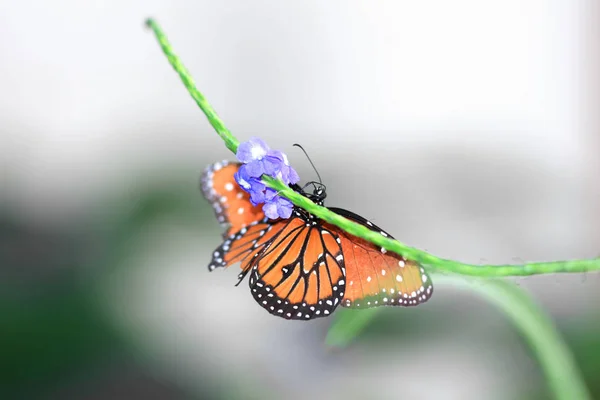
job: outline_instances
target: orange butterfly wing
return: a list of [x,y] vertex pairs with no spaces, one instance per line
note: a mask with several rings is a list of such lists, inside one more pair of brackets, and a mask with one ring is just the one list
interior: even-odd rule
[[224,235],[227,236],[255,222],[265,218],[261,205],[257,206],[253,206],[249,198],[249,194],[240,188],[234,178],[234,174],[239,169],[240,163],[230,163],[227,161],[221,161],[213,164],[206,168],[201,177],[201,186],[203,194],[212,205],[219,222],[228,228]]
[[[379,247],[367,241],[349,234],[339,228],[331,226],[341,238],[341,242],[346,270],[346,292],[342,302],[342,306],[354,308],[367,308],[385,305],[398,306],[415,306],[428,300],[433,292],[432,282],[423,267],[413,261]],[[358,215],[343,209],[330,208],[330,210],[391,238],[389,234]]]

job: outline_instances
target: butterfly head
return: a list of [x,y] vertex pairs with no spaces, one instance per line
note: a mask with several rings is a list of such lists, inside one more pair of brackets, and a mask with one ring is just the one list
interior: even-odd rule
[[[306,183],[302,188],[296,185],[295,190],[311,200],[312,201],[317,204],[322,205],[324,204],[324,201],[327,195],[326,192],[326,186],[320,182],[313,181]],[[312,191],[309,189],[312,185]]]

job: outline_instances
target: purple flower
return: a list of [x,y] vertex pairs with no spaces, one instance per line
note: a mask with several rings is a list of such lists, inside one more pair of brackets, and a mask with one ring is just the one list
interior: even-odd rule
[[295,170],[289,165],[289,161],[284,153],[278,150],[271,150],[267,144],[259,138],[253,137],[249,141],[239,144],[236,156],[242,162],[247,166],[247,172],[250,177],[259,178],[264,174],[268,175],[272,177],[282,179],[285,184],[293,184],[299,182],[299,177]]
[[290,217],[292,213],[293,207],[293,203],[289,200],[278,195],[274,189],[268,188],[267,187],[265,195],[265,203],[263,207],[263,211],[268,218],[273,219],[281,218],[286,219]]
[[263,174],[282,180],[287,185],[298,183],[300,179],[296,171],[291,167],[285,154],[278,150],[272,150],[261,138],[253,137],[249,141],[239,144],[236,155],[243,164],[235,174],[235,180],[244,190],[250,194],[250,200],[253,205],[264,203],[263,210],[266,216],[272,219],[283,218],[287,219],[292,215],[293,205],[289,200],[277,195],[276,191],[267,187],[260,179]]

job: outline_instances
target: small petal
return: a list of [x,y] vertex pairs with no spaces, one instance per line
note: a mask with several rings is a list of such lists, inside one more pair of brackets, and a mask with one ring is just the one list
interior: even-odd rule
[[274,177],[281,179],[285,184],[294,184],[300,181],[298,174],[292,167],[285,165],[283,165],[280,171],[278,171],[276,175]]
[[285,198],[279,196],[279,197],[277,201],[277,212],[280,218],[288,219],[291,215],[293,210],[293,203],[289,200]]
[[269,150],[268,145],[261,139],[256,137],[252,137],[247,142],[241,143],[238,147],[236,154],[237,157],[240,162],[248,163],[255,160],[260,160],[266,155]]
[[263,207],[263,211],[267,217],[271,219],[275,219],[279,218],[279,216],[277,208],[277,204],[274,202],[266,202]]
[[270,150],[267,152],[267,156],[278,160],[278,161],[282,163],[286,163],[287,162],[287,158],[284,153],[279,150]]
[[264,168],[265,173],[269,175],[270,176],[274,177],[279,170],[284,166],[285,166],[281,160],[276,157],[271,156],[267,155],[262,161]]
[[250,201],[252,205],[257,206],[257,205],[265,202],[265,195],[263,191],[251,191],[250,194]]
[[246,170],[246,166],[242,165],[234,175],[234,178],[240,187],[241,187],[248,192],[251,188],[251,184],[250,182],[251,178],[248,174]]
[[250,177],[259,178],[265,173],[264,164],[262,161],[255,160],[245,164],[247,168],[246,167],[247,172]]
[[280,178],[287,184],[294,184],[300,181],[299,177],[297,173],[292,167],[285,165],[284,165],[281,171],[281,175]]
[[300,180],[300,178],[296,171],[291,167],[289,167],[289,178],[288,176],[289,181],[288,184],[295,184],[299,182]]
[[237,159],[241,162],[247,162],[252,161],[252,154],[251,150],[252,148],[250,143],[248,142],[244,142],[246,143],[241,143],[238,147],[236,154]]
[[271,188],[267,187],[265,191],[265,201],[267,201],[269,202],[274,200],[277,196],[277,191]]
[[252,179],[251,184],[251,192],[259,192],[264,194],[264,189],[265,191],[266,186],[263,182],[258,179],[254,178],[250,178]]
[[253,137],[250,139],[253,144],[252,151],[252,155],[254,159],[258,159],[259,160],[267,154],[270,149],[268,145],[261,139],[257,137]]
[[265,204],[263,207],[264,214],[271,219],[282,218],[286,219],[290,217],[292,213],[293,209],[293,203],[289,200],[278,195],[278,192],[270,188],[266,188],[265,193]]

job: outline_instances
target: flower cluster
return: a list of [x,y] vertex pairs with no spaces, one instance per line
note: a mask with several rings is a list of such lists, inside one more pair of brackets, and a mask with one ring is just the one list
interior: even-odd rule
[[273,150],[261,139],[254,137],[248,141],[241,143],[238,147],[236,156],[240,162],[244,163],[235,174],[235,179],[241,188],[250,194],[250,200],[253,205],[264,203],[263,210],[266,216],[271,219],[283,218],[288,219],[291,215],[294,206],[289,200],[278,195],[276,191],[267,187],[260,179],[263,174],[282,180],[286,185],[293,184],[299,182],[299,177],[295,170],[291,167],[285,154],[278,150]]

